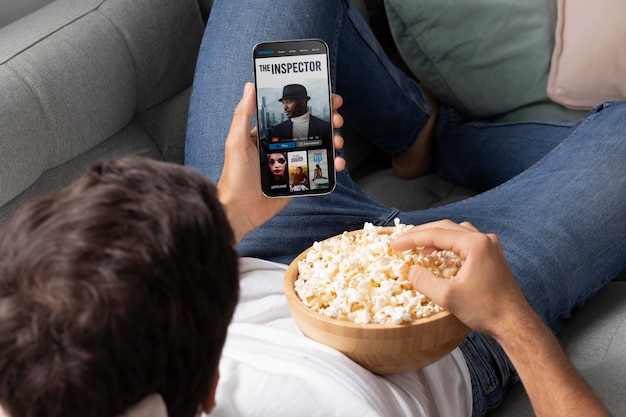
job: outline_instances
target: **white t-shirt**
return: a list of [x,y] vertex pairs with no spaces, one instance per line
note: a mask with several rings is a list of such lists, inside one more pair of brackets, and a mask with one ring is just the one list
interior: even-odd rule
[[220,378],[217,390],[217,406],[210,416],[324,417],[335,416],[386,416],[470,416],[472,403],[470,376],[465,360],[458,349],[437,362],[419,371],[396,375],[378,376],[364,369],[339,352],[303,336],[291,316],[283,291],[283,277],[287,266],[252,258],[242,258],[241,263],[241,297],[229,330],[220,365]]
[[[252,258],[242,258],[241,263],[241,296],[227,338],[220,364],[220,378],[217,391],[217,406],[210,416],[325,417],[339,416],[380,417],[411,416],[470,416],[472,403],[470,377],[464,358],[458,349],[437,362],[419,371],[396,375],[378,376],[367,371],[337,351],[303,336],[290,315],[283,289],[283,277],[287,266]],[[165,405],[159,395],[150,395],[120,417],[167,417]],[[0,417],[6,417],[1,407]]]

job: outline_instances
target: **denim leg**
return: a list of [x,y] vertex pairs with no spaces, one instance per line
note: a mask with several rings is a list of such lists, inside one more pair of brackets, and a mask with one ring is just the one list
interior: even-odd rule
[[487,415],[501,404],[508,390],[512,384],[518,382],[519,378],[512,364],[502,349],[495,340],[483,334],[472,331],[460,346],[469,370],[472,386],[472,416],[477,417]]
[[[447,218],[457,221],[470,221],[482,231],[495,233],[499,236],[508,263],[518,283],[532,306],[556,333],[560,330],[565,320],[626,266],[626,101],[599,105],[583,120],[568,128],[547,124],[539,134],[549,142],[551,132],[563,140],[554,149],[525,171],[499,186],[468,200],[436,209],[398,214],[404,223],[414,223]],[[518,379],[505,354],[491,339],[474,335],[461,346],[473,377],[473,387],[478,396],[474,398],[475,415],[482,415],[499,404],[509,385]],[[510,129],[523,129],[524,125],[509,125]]]
[[435,151],[435,170],[442,177],[456,184],[481,192],[492,188],[512,178],[530,167],[561,143],[571,133],[571,129],[578,121],[527,122],[494,124],[486,120],[476,120],[468,121],[452,109],[442,105],[437,127]]
[[258,42],[284,39],[321,38],[329,45],[332,77],[335,91],[343,96],[344,102],[341,112],[363,135],[385,151],[400,152],[409,148],[428,119],[430,108],[417,84],[391,63],[357,10],[346,0],[293,1],[289,0],[217,0],[213,5],[197,61],[188,119],[185,163],[198,168],[208,177],[215,181],[219,179],[223,163],[223,142],[228,132],[233,110],[241,95],[244,83],[253,79],[252,48]]
[[[483,231],[498,234],[513,272],[532,305],[556,332],[562,325],[561,319],[568,317],[572,308],[578,306],[626,266],[626,149],[626,102],[614,102],[598,106],[585,118],[573,126],[566,129],[566,135],[560,127],[556,132],[557,137],[564,137],[563,141],[544,157],[520,174],[498,186],[475,197],[442,208],[400,214],[402,221],[418,223],[439,218],[451,218],[457,221],[470,221]],[[555,132],[554,124],[546,124],[543,132],[538,133],[549,142],[551,132]]]
[[[330,49],[331,68],[335,89],[345,98],[341,113],[368,139],[387,152],[399,152],[409,148],[427,120],[430,109],[417,84],[391,63],[357,10],[347,0],[318,0],[314,1],[266,0],[241,1],[227,0],[214,2],[197,62],[188,120],[185,163],[198,169],[211,180],[218,181],[223,165],[223,143],[229,128],[233,110],[240,97],[244,83],[252,80],[252,48],[259,41],[316,37],[326,41]],[[398,212],[371,200],[358,189],[346,173],[339,173],[337,189],[329,196],[296,199],[268,223],[247,235],[238,247],[240,254],[286,262],[317,240],[340,233],[344,230],[361,227],[365,221],[383,225]]]

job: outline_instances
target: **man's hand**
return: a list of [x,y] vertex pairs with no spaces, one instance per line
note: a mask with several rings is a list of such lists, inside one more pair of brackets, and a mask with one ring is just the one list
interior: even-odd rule
[[[241,240],[248,232],[259,226],[277,213],[288,204],[291,198],[267,198],[261,191],[260,166],[257,144],[257,129],[251,130],[251,119],[255,112],[255,97],[253,84],[247,82],[242,98],[236,107],[228,136],[225,143],[225,161],[221,177],[217,185],[220,202],[225,208],[237,242]],[[332,98],[333,110],[333,124],[336,128],[343,126],[343,119],[336,111],[343,102],[340,96],[334,94]],[[337,172],[345,169],[345,161],[341,158],[335,158],[335,165]],[[343,148],[343,138],[335,133],[334,142],[337,149]]]
[[505,313],[513,307],[517,310],[522,307],[532,310],[514,279],[505,259],[497,235],[480,233],[473,225],[467,223],[459,224],[446,220],[414,227],[391,244],[395,250],[405,250],[424,246],[427,250],[442,249],[450,250],[466,260],[455,277],[449,280],[437,278],[427,269],[414,266],[410,272],[409,278],[415,289],[427,295],[437,303],[450,311],[471,328],[495,336],[507,328]]
[[481,233],[469,223],[456,224],[450,221],[441,221],[415,227],[392,242],[391,247],[399,251],[420,247],[431,249],[451,250],[466,260],[457,274],[450,279],[437,278],[429,270],[419,267],[413,267],[408,276],[415,288],[449,310],[469,327],[493,336],[500,344],[515,367],[525,387],[537,416],[609,416],[608,412],[570,363],[555,337],[529,304],[513,277],[504,257],[498,238],[494,235]]

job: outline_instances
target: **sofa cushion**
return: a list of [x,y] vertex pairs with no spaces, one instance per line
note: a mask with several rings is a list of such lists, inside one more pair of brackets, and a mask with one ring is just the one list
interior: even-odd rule
[[191,84],[198,50],[204,28],[196,0],[63,0],[57,0],[16,22],[0,29],[0,100],[0,177],[4,181],[0,190],[0,205],[4,204],[37,180],[43,172],[80,155],[123,129],[135,116],[137,112],[147,111],[187,88]]
[[403,210],[421,210],[453,203],[474,196],[475,192],[449,182],[434,174],[430,174],[414,179],[407,180],[398,178],[393,172],[391,168],[377,170],[375,175],[368,175],[361,178],[357,178],[357,182],[362,191],[375,200],[382,202],[388,206]]
[[[401,55],[417,78],[433,92],[437,98],[466,114],[476,116],[494,116],[515,111],[515,119],[568,119],[580,117],[580,113],[572,112],[550,101],[546,89],[552,51],[554,44],[554,31],[556,20],[556,6],[553,0],[516,0],[459,2],[454,0],[384,0],[391,30]],[[533,104],[540,104],[541,108],[535,108]]]
[[[124,40],[132,60],[137,82],[137,111],[144,111],[187,88],[192,83],[197,55],[204,30],[204,26],[200,13],[198,0],[133,0],[108,0],[99,8],[102,15],[113,24]],[[159,13],[149,12],[145,8],[155,8]],[[143,30],[137,30],[137,25],[140,21]]]
[[548,94],[555,101],[571,108],[588,109],[605,101],[626,99],[626,50],[623,43],[626,38],[626,25],[622,22],[626,12],[626,3],[622,0],[602,0],[598,2],[590,2],[586,0],[558,0],[558,14],[555,45],[548,83]]
[[5,26],[27,15],[51,2],[53,0],[0,0],[0,7],[1,11],[0,16],[0,27]]
[[48,170],[32,185],[1,207],[0,214],[0,225],[7,224],[15,212],[23,203],[43,194],[56,191],[76,180],[87,171],[95,161],[112,159],[132,154],[157,159],[162,159],[160,150],[140,124],[134,121],[108,139],[84,152],[72,160]]

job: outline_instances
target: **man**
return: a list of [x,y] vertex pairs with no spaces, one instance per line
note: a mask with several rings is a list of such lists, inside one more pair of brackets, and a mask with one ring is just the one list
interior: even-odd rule
[[277,138],[282,141],[287,140],[324,139],[329,138],[331,128],[329,123],[311,115],[308,109],[308,102],[310,98],[305,87],[299,84],[291,84],[284,86],[282,96],[279,100],[283,105],[284,113],[289,119],[270,128],[269,137],[272,139]]
[[[455,204],[427,210],[401,211],[368,198],[345,171],[337,174],[337,188],[330,195],[295,200],[280,213],[246,236],[237,246],[240,254],[286,264],[317,240],[362,227],[364,221],[383,226],[391,225],[396,216],[404,223],[419,225],[448,218],[459,224],[468,221],[479,230],[497,234],[508,265],[531,306],[555,333],[573,313],[626,266],[626,212],[622,209],[626,196],[625,157],[626,103],[618,102],[600,105],[579,121],[503,123],[465,118],[449,106],[442,103],[436,123],[432,157],[435,171],[454,183],[475,189],[480,195]],[[420,136],[434,112],[420,86],[392,63],[349,0],[326,0],[297,2],[256,0],[254,6],[235,0],[214,2],[195,76],[187,134],[186,161],[214,180],[220,179],[222,161],[204,157],[217,154],[227,130],[228,111],[236,106],[236,86],[250,80],[250,69],[238,64],[248,59],[251,46],[263,39],[323,38],[330,47],[333,86],[346,102],[340,111],[348,123],[384,153],[401,155],[430,135]],[[474,331],[461,347],[472,392],[471,406],[474,416],[485,415],[500,404],[509,388],[519,380],[519,371],[495,338]],[[227,47],[234,63],[225,69],[219,57]],[[245,22],[246,32],[232,29],[232,17]],[[327,404],[319,394],[295,397],[299,400],[317,399],[321,407]],[[284,24],[267,26],[259,16],[271,16]],[[229,356],[233,379],[242,376],[233,371],[241,357]],[[246,395],[263,394],[259,384],[258,393],[249,385]]]
[[[224,170],[217,188],[193,171],[174,165],[134,158],[98,164],[69,188],[32,201],[20,209],[0,237],[0,407],[11,417],[58,416],[114,416],[128,409],[133,417],[141,415],[190,417],[213,409],[218,375],[217,367],[238,292],[237,261],[233,245],[285,207],[291,199],[268,199],[261,194],[257,144],[249,137],[251,116],[254,112],[254,88],[248,83],[226,140]],[[440,281],[420,268],[411,270],[411,281],[469,325],[494,336],[510,354],[538,410],[547,410],[547,415],[607,414],[568,362],[551,333],[528,304],[507,267],[497,237],[478,232],[473,226],[446,221],[418,227],[393,243],[399,251],[415,245],[453,250],[467,259],[454,281]],[[255,270],[242,268],[242,298],[237,308],[239,316],[250,314],[256,322],[267,320],[245,307],[252,294],[278,282],[272,275],[285,270],[280,265],[249,259]],[[269,396],[249,405],[259,413],[271,413],[266,403],[292,416],[294,411]],[[296,340],[296,353],[311,342],[296,331],[285,328]],[[270,389],[268,384],[257,387],[252,381],[238,380],[243,392]],[[315,350],[345,362],[339,354],[316,343]],[[285,353],[277,345],[266,357],[280,360]],[[358,372],[345,375],[354,389],[360,381]],[[417,382],[429,376],[426,372],[407,376]],[[281,379],[281,391],[297,381]],[[263,369],[268,364],[255,360],[253,351],[254,368]],[[285,297],[268,294],[273,304]],[[267,326],[265,337],[272,338],[272,326]],[[337,135],[335,145],[340,149],[343,141]],[[335,114],[335,125],[340,126],[343,120]],[[342,170],[344,161],[337,158],[336,165]],[[340,105],[340,97],[334,97],[335,108]],[[226,386],[225,402],[231,393]],[[409,392],[417,387],[408,383]]]

